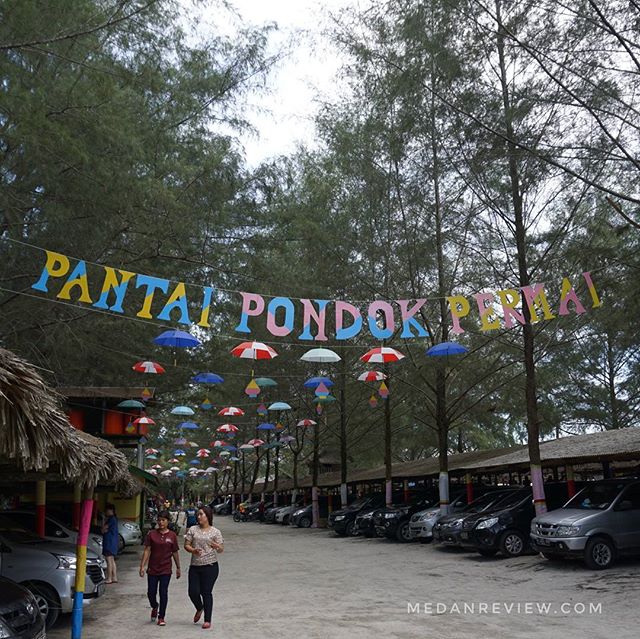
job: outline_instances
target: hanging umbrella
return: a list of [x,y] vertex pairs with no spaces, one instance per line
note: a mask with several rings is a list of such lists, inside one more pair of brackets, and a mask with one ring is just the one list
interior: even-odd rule
[[230,455],[231,453],[229,451],[225,450],[224,450],[220,452],[220,456],[223,457],[231,456]]
[[468,349],[460,344],[453,342],[442,342],[429,348],[425,353],[429,356],[447,356],[467,353]]
[[155,425],[155,423],[151,418],[144,416],[138,418],[132,422],[135,426],[142,425],[147,425],[151,426]]
[[274,449],[280,447],[281,445],[279,442],[275,441],[264,445],[263,448],[264,449]]
[[247,443],[246,444],[242,444],[239,448],[239,450],[244,451],[253,450],[254,448],[253,444]]
[[270,378],[266,377],[259,377],[255,379],[255,381],[259,387],[264,388],[269,387],[273,387],[277,386],[277,382],[274,380]]
[[316,387],[315,391],[315,395],[318,397],[325,397],[329,395],[330,391],[328,387],[323,383],[321,383]]
[[179,460],[177,458],[173,458],[169,460],[168,459],[169,463],[179,463]]
[[145,450],[145,454],[149,455],[153,454],[154,455],[158,454],[160,451],[157,449],[153,448],[149,448]]
[[273,402],[268,408],[269,411],[275,410],[279,411],[286,410],[291,410],[291,406],[285,402]]
[[152,340],[157,345],[181,348],[190,348],[195,347],[201,344],[200,340],[193,336],[187,332],[174,329],[172,330],[167,330]]
[[189,440],[188,445],[193,448],[198,448],[199,446],[199,444],[195,442]]
[[207,384],[219,384],[224,382],[224,379],[220,376],[211,372],[197,373],[191,380],[196,383]]
[[240,461],[240,458],[236,456],[231,456],[230,458],[229,456],[229,461],[233,461],[235,462]]
[[176,466],[172,466],[170,469],[170,470],[175,472],[176,471],[180,471],[181,469],[181,468]]
[[205,458],[209,457],[209,453],[203,452],[205,453],[202,453],[198,452],[197,455],[198,458]]
[[196,459],[194,459],[189,462],[192,465],[199,465],[201,463],[200,460]]
[[155,464],[150,468],[158,469],[162,469],[162,465],[160,464]]
[[309,388],[315,388],[321,384],[323,384],[327,387],[330,387],[334,385],[334,382],[330,378],[326,377],[318,376],[320,377],[312,377],[307,380],[303,383],[303,386]]
[[360,359],[365,362],[370,363],[381,363],[396,362],[405,357],[404,355],[395,349],[388,347],[379,347],[372,349],[363,355]]
[[208,398],[204,398],[206,399],[200,404],[200,408],[204,410],[209,410],[214,407],[212,403]]
[[177,449],[175,450],[174,451],[174,455],[177,457],[186,455],[185,451],[181,449]]
[[174,473],[170,470],[165,470],[161,472],[160,475],[163,476],[168,477],[166,476],[170,476]]
[[257,430],[263,430],[265,431],[276,430],[276,426],[274,424],[270,423],[262,423],[257,426]]
[[145,456],[147,457],[145,458],[150,459],[157,459],[157,456],[154,454],[150,454]]
[[232,406],[221,409],[218,413],[219,416],[242,416],[245,414],[243,410],[239,408]]
[[329,403],[337,401],[335,397],[331,395],[326,395],[328,396],[316,397],[314,401],[319,404],[325,403]]
[[172,415],[190,416],[195,414],[194,410],[187,406],[176,406],[170,411]]
[[257,414],[261,416],[266,416],[268,413],[267,406],[266,408],[265,404],[260,404],[257,408]]
[[140,361],[135,364],[131,367],[135,372],[151,374],[161,374],[165,373],[165,369],[159,364],[155,362],[151,361]]
[[137,400],[125,400],[116,405],[119,408],[131,408],[142,409],[147,408],[145,404]]
[[152,468],[148,470],[149,473],[153,475],[157,475],[158,474],[156,469]]
[[187,444],[187,440],[183,437],[180,437],[174,440],[174,442],[175,444],[180,446],[185,445]]
[[274,349],[263,343],[259,342],[244,342],[232,349],[231,354],[236,357],[246,359],[252,359],[256,360],[267,359],[271,359],[277,356],[278,354]]
[[381,381],[386,379],[387,375],[381,372],[373,370],[370,370],[357,377],[358,381],[368,382]]
[[295,441],[296,438],[290,435],[284,435],[280,438],[280,442],[284,444],[291,443],[289,442]]
[[239,431],[238,427],[233,424],[228,423],[222,425],[216,429],[217,432],[226,433],[235,433]]
[[334,363],[341,360],[340,356],[332,350],[323,348],[316,348],[308,351],[302,355],[301,360],[309,362],[322,363]]
[[383,381],[380,386],[378,392],[381,398],[386,399],[389,397],[389,391],[387,386],[384,381]]
[[211,467],[210,467],[203,471],[207,474],[210,474],[216,472],[216,469]]
[[275,425],[275,427],[277,431],[281,431],[284,430],[285,426],[280,422],[277,422]]
[[221,440],[214,440],[210,445],[214,448],[220,448],[225,446],[226,444],[227,443]]
[[181,422],[177,427],[181,429],[185,429],[194,430],[199,428],[199,427],[196,423],[192,422]]
[[375,394],[372,394],[368,402],[371,408],[375,408],[377,406],[378,402],[377,397],[376,399]]
[[248,384],[245,389],[245,394],[252,398],[256,397],[260,394],[261,390],[260,386],[259,386],[253,378]]
[[149,388],[145,387],[141,393],[141,398],[142,396],[143,401],[148,401],[153,395],[152,391]]
[[302,427],[315,426],[316,422],[312,420],[308,419],[302,419],[297,423],[297,427]]
[[258,447],[264,445],[265,442],[263,440],[256,438],[249,440],[247,443],[255,447]]
[[235,446],[231,445],[224,445],[223,448],[224,450],[233,452],[234,451],[238,450],[237,449]]
[[198,455],[203,454],[204,454],[208,455],[211,451],[208,449],[204,448],[200,448],[197,452]]

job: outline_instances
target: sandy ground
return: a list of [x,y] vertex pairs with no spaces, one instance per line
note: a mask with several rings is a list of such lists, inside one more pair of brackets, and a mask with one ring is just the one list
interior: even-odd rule
[[[214,617],[211,635],[231,639],[261,639],[274,636],[294,639],[330,639],[376,637],[454,639],[526,638],[583,639],[638,637],[640,614],[640,560],[625,560],[606,572],[591,572],[577,562],[555,564],[534,556],[506,560],[419,544],[401,544],[381,539],[339,538],[329,530],[306,530],[255,523],[235,523],[228,517],[215,521],[225,536],[226,546],[221,559],[221,573],[214,592]],[[137,573],[139,550],[129,550],[119,560],[119,584],[108,587],[107,594],[85,610],[84,639],[145,639],[165,634],[182,639],[203,636],[203,630],[192,623],[193,609],[187,597],[186,578],[172,579],[166,628],[151,625],[144,583]],[[69,617],[63,617],[49,634],[50,639],[70,637]],[[550,603],[550,612],[541,615],[536,608],[538,603]],[[419,604],[420,612],[408,612],[408,604]],[[520,604],[520,610],[507,611],[508,604]],[[187,567],[189,556],[183,552],[182,565]],[[476,607],[474,612],[463,609],[465,603]],[[589,604],[602,605],[590,613]],[[487,604],[488,610],[480,611],[479,604]],[[568,612],[560,607],[568,603]]]

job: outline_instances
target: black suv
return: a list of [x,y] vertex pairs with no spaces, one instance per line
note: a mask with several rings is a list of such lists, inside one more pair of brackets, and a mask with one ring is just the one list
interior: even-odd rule
[[[499,552],[506,557],[513,557],[521,555],[529,549],[529,539],[531,523],[535,515],[531,488],[522,488],[515,491],[488,510],[466,517],[462,522],[459,538],[463,547],[476,550],[483,556],[493,556]],[[545,495],[549,510],[557,508],[567,501],[567,483],[556,483],[554,484],[545,484]]]
[[45,623],[35,598],[27,589],[6,578],[0,577],[0,637],[5,637],[9,639],[45,639]]
[[358,499],[344,509],[333,511],[329,516],[328,523],[328,527],[332,528],[339,536],[350,536],[354,534],[356,516],[362,512],[368,511],[372,511],[385,505],[385,495],[378,493]]
[[415,496],[410,504],[400,504],[378,509],[373,514],[373,523],[376,534],[380,537],[385,537],[402,542],[410,542],[412,538],[410,527],[410,522],[411,518],[415,513],[425,509],[434,507],[439,504],[439,496],[434,493],[428,493]]

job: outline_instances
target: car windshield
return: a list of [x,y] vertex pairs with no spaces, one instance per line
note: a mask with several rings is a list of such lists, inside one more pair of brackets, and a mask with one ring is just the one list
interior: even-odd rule
[[46,541],[30,531],[13,526],[6,525],[3,520],[0,524],[0,536],[10,542],[24,544],[46,543]]
[[355,510],[362,508],[364,504],[368,501],[366,498],[362,498],[355,501],[348,506],[349,509],[357,509]]
[[514,490],[513,492],[509,492],[501,498],[494,502],[491,506],[496,509],[505,509],[513,506],[518,504],[524,499],[531,496],[531,492],[527,490]]
[[566,508],[592,510],[604,510],[608,508],[624,487],[624,484],[613,482],[607,482],[605,483],[595,483],[587,486],[562,507]]
[[506,495],[503,493],[487,493],[479,497],[463,508],[463,512],[468,513],[480,512],[492,504],[497,502]]

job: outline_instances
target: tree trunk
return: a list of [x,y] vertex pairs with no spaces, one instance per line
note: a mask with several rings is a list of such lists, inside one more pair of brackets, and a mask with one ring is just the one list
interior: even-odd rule
[[340,492],[342,509],[348,505],[347,482],[347,439],[346,416],[346,363],[343,356],[342,360],[340,380],[340,395],[339,399],[340,407],[340,448],[341,470],[341,481]]
[[313,521],[312,526],[316,529],[319,525],[318,491],[319,459],[319,424],[317,420],[314,429],[313,456],[312,483],[312,507]]
[[615,366],[613,345],[613,341],[611,336],[608,332],[606,341],[607,349],[607,382],[609,398],[609,407],[611,418],[610,429],[616,429],[620,428],[620,421],[615,383]]
[[[391,418],[390,395],[388,395],[386,399],[383,399],[384,403],[384,423],[385,427],[384,434],[384,449],[385,471],[385,498],[387,507],[392,505],[392,468],[391,445]],[[387,386],[390,387],[389,379],[387,376]]]

